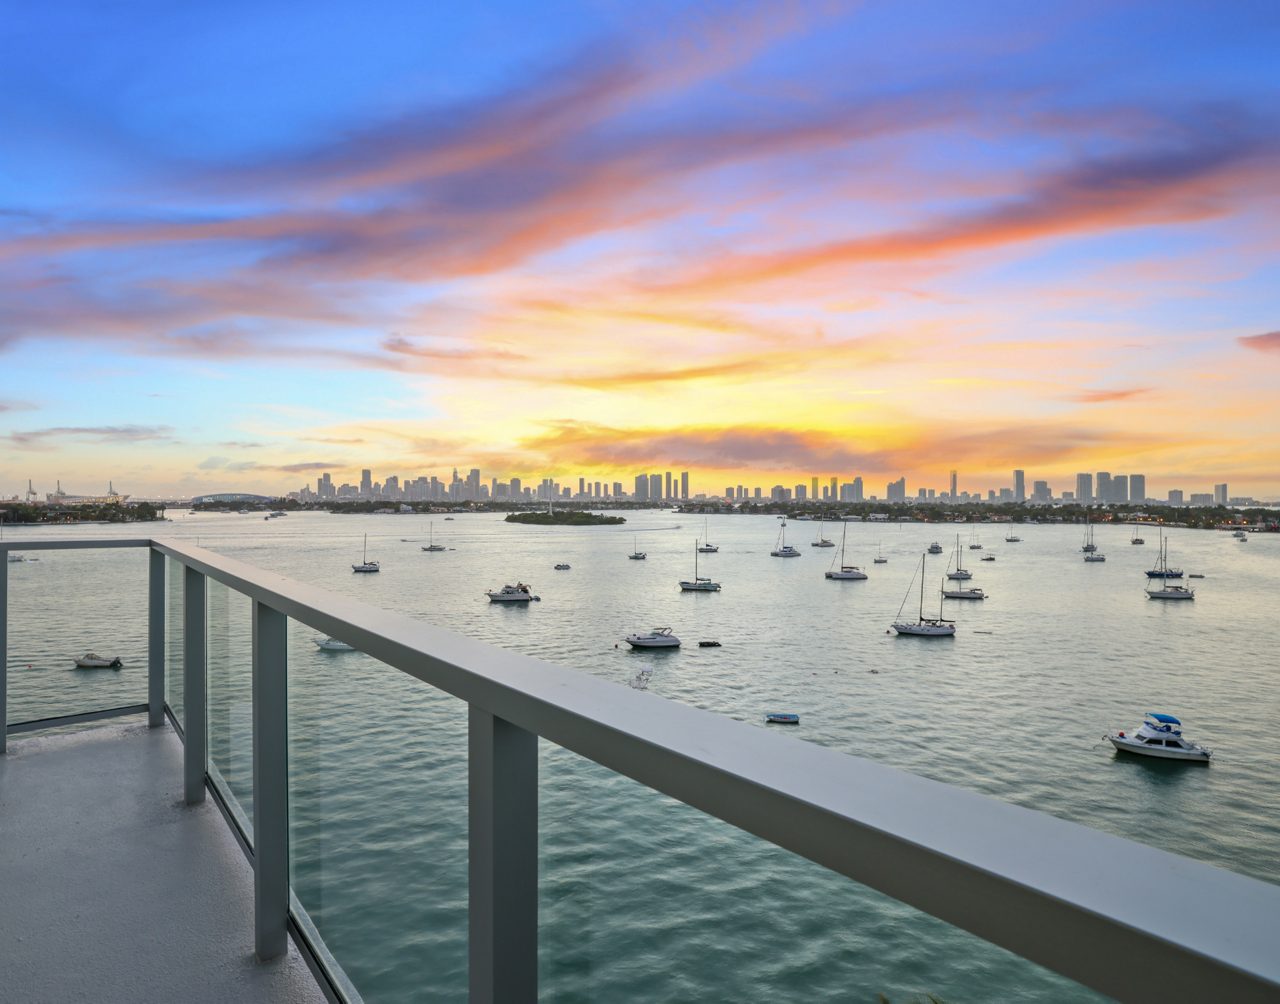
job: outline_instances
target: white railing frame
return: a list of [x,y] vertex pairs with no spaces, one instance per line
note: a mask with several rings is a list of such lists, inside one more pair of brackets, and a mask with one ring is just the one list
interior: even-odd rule
[[[151,548],[149,703],[137,706],[156,724],[156,696],[163,693],[163,557],[180,561],[192,591],[201,593],[206,575],[249,597],[254,604],[253,687],[256,948],[263,959],[282,952],[285,917],[296,935],[301,925],[288,891],[284,624],[287,616],[469,703],[470,999],[475,1004],[534,1004],[537,992],[537,736],[543,738],[1112,997],[1133,1004],[1149,1001],[1153,978],[1188,1000],[1279,1001],[1280,992],[1280,887],[955,787],[697,709],[493,646],[169,539],[3,542],[0,551],[133,546]],[[188,781],[198,764],[204,797],[204,725],[187,722]],[[0,566],[0,710],[4,702],[7,562]],[[185,649],[200,666],[184,666],[189,716],[191,686],[203,690],[203,638]],[[203,635],[194,614],[188,603],[186,624]]]

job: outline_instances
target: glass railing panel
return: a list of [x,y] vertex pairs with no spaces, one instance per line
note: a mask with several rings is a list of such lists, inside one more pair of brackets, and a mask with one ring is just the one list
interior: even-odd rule
[[[148,561],[145,547],[84,550],[34,550],[23,552],[25,560],[6,563],[8,579],[8,722],[14,723],[146,703],[148,692]],[[102,657],[108,665],[99,667],[76,664],[90,654]]]
[[293,891],[335,959],[367,1004],[467,1001],[467,705],[360,652],[321,649],[318,632],[291,620],[289,638],[290,868]]
[[171,557],[167,557],[165,562],[166,572],[165,613],[166,626],[165,649],[166,701],[180,726],[184,724],[183,686],[184,656],[183,604],[184,596],[184,564]]
[[948,1001],[1015,1001],[1039,1004],[1101,1004],[1109,999],[962,931],[554,745],[540,742],[539,1001],[557,1004],[622,1001],[722,1001],[800,1004],[823,1001],[927,1000],[926,993]]
[[208,771],[223,796],[229,803],[246,838],[252,843],[253,798],[252,691],[252,636],[251,601],[244,595],[210,578],[206,582],[206,655]]

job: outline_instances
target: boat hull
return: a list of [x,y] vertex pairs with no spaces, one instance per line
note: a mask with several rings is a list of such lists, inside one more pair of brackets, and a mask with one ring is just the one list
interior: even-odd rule
[[667,638],[668,639],[650,639],[639,637],[630,637],[626,639],[628,644],[634,648],[678,648],[681,644],[679,640]]
[[1133,742],[1115,735],[1106,737],[1117,750],[1130,753],[1157,758],[1208,763],[1212,755],[1210,750],[1181,749],[1166,747],[1157,747],[1137,742]]
[[960,571],[956,572],[947,572],[947,578],[953,580],[967,580],[972,578],[972,573],[965,571]]
[[1190,590],[1185,591],[1161,590],[1146,590],[1150,599],[1173,600],[1194,600],[1194,592]]
[[790,549],[785,550],[776,550],[771,552],[771,556],[787,558],[800,556],[802,554],[798,550]]
[[892,625],[893,629],[900,635],[907,635],[927,637],[949,637],[954,636],[956,630],[954,625],[905,623]]
[[682,591],[718,592],[722,589],[720,583],[694,583],[682,581],[679,584]]
[[945,598],[983,600],[987,598],[985,593],[979,589],[971,590],[943,590],[942,594]]
[[859,571],[829,571],[825,573],[825,577],[829,579],[850,580],[864,580],[868,579],[868,575]]
[[487,594],[490,602],[497,603],[527,603],[532,600],[532,596],[526,594],[522,595],[500,594],[491,592]]

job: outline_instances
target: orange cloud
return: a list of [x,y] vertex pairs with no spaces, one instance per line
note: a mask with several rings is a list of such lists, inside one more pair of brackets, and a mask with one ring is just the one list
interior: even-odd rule
[[1280,330],[1252,336],[1243,336],[1236,339],[1240,344],[1248,348],[1264,352],[1280,352]]
[[1085,403],[1101,403],[1125,400],[1148,394],[1153,390],[1149,387],[1138,388],[1109,390],[1084,390],[1068,396],[1070,400]]

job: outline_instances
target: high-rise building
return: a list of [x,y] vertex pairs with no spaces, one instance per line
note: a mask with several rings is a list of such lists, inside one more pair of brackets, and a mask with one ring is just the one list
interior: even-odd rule
[[370,470],[366,469],[361,471],[360,494],[365,495],[372,495],[373,493],[371,474]]
[[806,500],[807,494],[807,486],[800,484],[795,486],[794,491],[794,498],[798,501]]
[[762,499],[762,490],[759,486],[754,489],[754,498],[758,499]]
[[615,482],[613,485],[613,491],[614,497],[622,497],[624,494],[622,483]]
[[815,500],[818,498],[819,492],[819,477],[813,476],[811,479],[811,484],[810,488],[811,498]]
[[1046,481],[1035,481],[1033,484],[1032,501],[1044,503],[1050,501],[1052,496],[1050,487]]
[[1094,498],[1093,489],[1093,478],[1091,474],[1085,473],[1078,473],[1076,477],[1076,490],[1074,494],[1075,501],[1085,504],[1091,504]]
[[1109,472],[1098,472],[1096,476],[1095,493],[1094,497],[1098,503],[1104,504],[1108,504],[1113,501],[1112,494],[1112,480]]
[[731,486],[725,488],[725,497],[729,500],[734,500],[735,497],[734,492],[734,488]]
[[387,478],[383,488],[382,494],[391,499],[396,499],[400,497],[400,489],[398,476],[392,475]]
[[635,484],[634,501],[647,501],[649,497],[649,476],[644,474],[635,476]]
[[1214,486],[1214,503],[1218,505],[1224,505],[1228,504],[1228,485],[1225,483]]
[[895,501],[905,501],[906,494],[905,481],[905,477],[901,477],[898,481],[889,483],[887,487],[886,501]]
[[1014,493],[1012,489],[1004,488],[999,489],[999,498],[1001,503],[1004,504],[1010,503],[1014,501]]
[[951,470],[949,479],[950,483],[950,490],[949,497],[953,502],[957,500],[957,470]]
[[603,497],[602,492],[602,482],[595,482],[594,485],[593,495],[595,498],[599,498]]
[[649,501],[654,502],[661,501],[663,497],[662,490],[662,475],[658,474],[650,475],[649,494]]
[[1215,498],[1214,493],[1192,493],[1189,498],[1189,504],[1193,506],[1209,506],[1214,504]]
[[916,496],[920,499],[927,499],[927,490],[924,488],[919,488]]
[[669,500],[673,498],[672,491],[672,472],[665,472],[665,491],[664,498]]
[[1129,476],[1129,501],[1143,503],[1147,497],[1146,493],[1145,475],[1139,475],[1133,474]]
[[1016,502],[1022,502],[1026,500],[1025,485],[1025,475],[1023,470],[1014,470],[1014,476],[1013,499]]
[[775,485],[771,491],[771,499],[775,501],[782,501],[785,497],[784,492],[786,491],[782,485]]
[[834,476],[830,478],[830,499],[835,500],[837,496],[838,478]]
[[522,483],[521,479],[513,476],[510,480],[510,495],[513,497],[517,497],[523,495]]
[[481,473],[479,469],[471,469],[466,480],[465,497],[471,500],[479,500],[481,496],[480,487]]
[[854,478],[852,483],[853,487],[853,501],[858,502],[864,501],[863,483],[862,478],[859,476]]
[[1179,506],[1183,504],[1184,500],[1184,495],[1182,490],[1169,490],[1167,501],[1170,506]]
[[1126,475],[1117,475],[1112,478],[1112,484],[1111,499],[1114,504],[1123,504],[1129,502],[1129,477]]
[[687,471],[680,474],[680,496],[682,500],[687,500],[689,497],[689,475]]

